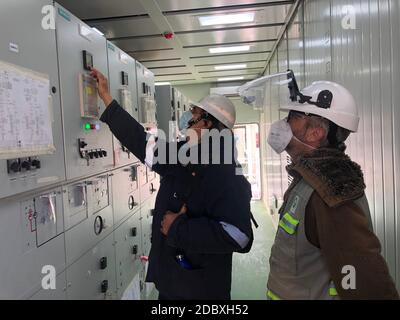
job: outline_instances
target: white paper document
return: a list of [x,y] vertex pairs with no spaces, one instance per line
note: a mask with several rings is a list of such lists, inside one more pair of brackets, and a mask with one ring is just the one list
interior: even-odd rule
[[53,139],[49,94],[50,84],[48,75],[41,74],[21,67],[0,61],[0,159],[8,159],[54,153],[55,149]]

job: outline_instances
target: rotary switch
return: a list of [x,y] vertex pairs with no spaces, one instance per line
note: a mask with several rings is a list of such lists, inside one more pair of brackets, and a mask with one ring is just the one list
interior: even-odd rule
[[107,257],[102,257],[100,260],[100,269],[103,270],[107,268]]
[[102,280],[101,287],[101,291],[102,293],[106,293],[108,290],[108,280],[104,280],[103,282]]

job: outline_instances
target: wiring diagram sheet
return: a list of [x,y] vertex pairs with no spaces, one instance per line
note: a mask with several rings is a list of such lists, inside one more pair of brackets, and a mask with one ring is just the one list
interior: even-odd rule
[[52,129],[51,98],[49,95],[50,84],[48,76],[14,65],[0,61],[0,159],[53,153],[55,149],[53,141]]

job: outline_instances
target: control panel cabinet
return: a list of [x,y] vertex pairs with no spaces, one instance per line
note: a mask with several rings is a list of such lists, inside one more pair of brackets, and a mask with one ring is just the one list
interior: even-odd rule
[[113,234],[111,234],[98,243],[77,261],[68,268],[66,272],[67,290],[67,297],[71,300],[101,300],[116,299],[116,285],[115,262],[115,249],[114,245]]
[[155,98],[155,82],[154,74],[150,71],[143,65],[136,60],[136,67],[137,85],[138,95],[139,115],[140,123],[149,131],[157,127],[156,103]]
[[[56,40],[55,29],[44,29],[41,23],[45,16],[42,12],[42,8],[51,8],[52,1],[47,0],[25,1],[22,6],[20,1],[8,0],[1,0],[0,5],[0,64],[12,65],[16,68],[23,68],[27,75],[38,74],[47,79],[49,83],[48,91],[44,99],[44,110],[48,106],[47,116],[36,113],[35,109],[26,110],[26,115],[30,111],[29,120],[25,122],[30,128],[26,128],[21,114],[15,114],[12,106],[5,101],[7,93],[3,89],[13,92],[18,89],[16,85],[7,79],[7,71],[0,68],[0,92],[0,148],[4,147],[10,137],[14,137],[18,130],[31,136],[38,133],[36,124],[43,122],[52,127],[47,131],[51,133],[55,150],[50,154],[35,155],[25,156],[16,152],[9,156],[1,157],[0,162],[0,199],[47,186],[65,180],[60,99],[60,89],[58,75]],[[24,93],[33,96],[37,93],[33,87],[29,88],[30,84]]]
[[141,259],[140,258],[142,254],[141,234],[140,211],[136,211],[120,226],[115,230],[116,256],[117,289],[119,298],[122,298],[124,292],[136,274],[140,272],[142,265]]
[[69,198],[64,203],[64,218],[66,222],[65,240],[66,254],[66,262],[68,266],[89,250],[113,231],[113,214],[110,190],[111,190],[111,182],[108,173],[97,177],[87,179],[77,183],[64,187],[64,199]]
[[65,260],[63,214],[63,205],[61,188],[58,188],[11,201],[5,200],[0,201],[0,299],[26,299],[42,289],[42,281],[46,275],[50,278],[44,282],[52,287],[53,276],[60,274],[65,270]]
[[117,225],[121,223],[129,214],[135,211],[139,210],[141,201],[140,199],[139,182],[139,170],[141,164],[137,163],[130,166],[124,167],[120,169],[116,170],[112,173],[112,180],[113,190],[112,190],[114,214],[114,224]]
[[74,179],[98,173],[113,167],[113,161],[112,134],[107,126],[98,119],[106,108],[98,95],[95,79],[90,76],[90,69],[94,67],[108,77],[107,52],[106,39],[73,15],[60,5],[56,4],[56,27],[61,87],[61,97],[63,113],[67,179]]
[[[137,120],[139,121],[139,109],[137,93],[137,83],[135,67],[136,61],[130,56],[114,45],[110,42],[107,42],[109,81],[110,90],[111,94],[128,113]],[[121,166],[139,161],[133,154],[114,137],[113,138],[113,148],[114,166]]]

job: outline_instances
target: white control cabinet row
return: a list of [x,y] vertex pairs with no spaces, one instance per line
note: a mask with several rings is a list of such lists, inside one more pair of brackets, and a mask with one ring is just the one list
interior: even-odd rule
[[[130,152],[115,139],[107,126],[98,119],[106,108],[97,94],[96,82],[90,75],[90,67],[98,69],[109,78],[110,89],[113,96],[129,113],[146,127],[150,129],[156,125],[154,89],[154,75],[140,63],[118,48],[63,7],[51,0],[39,0],[25,1],[1,0],[0,8],[0,61],[27,70],[41,74],[49,78],[49,108],[51,115],[51,129],[55,150],[53,154],[24,157],[17,153],[12,158],[0,159],[0,199],[14,196],[18,194],[91,176],[138,161]],[[14,127],[18,126],[18,117],[12,118],[7,115],[7,106],[1,106],[0,117],[6,117]],[[53,8],[55,25],[48,25],[45,12],[49,6]]]
[[[126,289],[135,277],[140,279],[139,288],[143,291],[149,286],[144,284],[146,258],[150,251],[151,224],[156,192],[159,186],[159,177],[138,162],[107,173],[24,198],[0,202],[0,299],[118,299],[122,297]],[[52,282],[48,277],[48,267],[53,268],[57,277],[55,290],[44,290],[42,282],[50,286]]]

